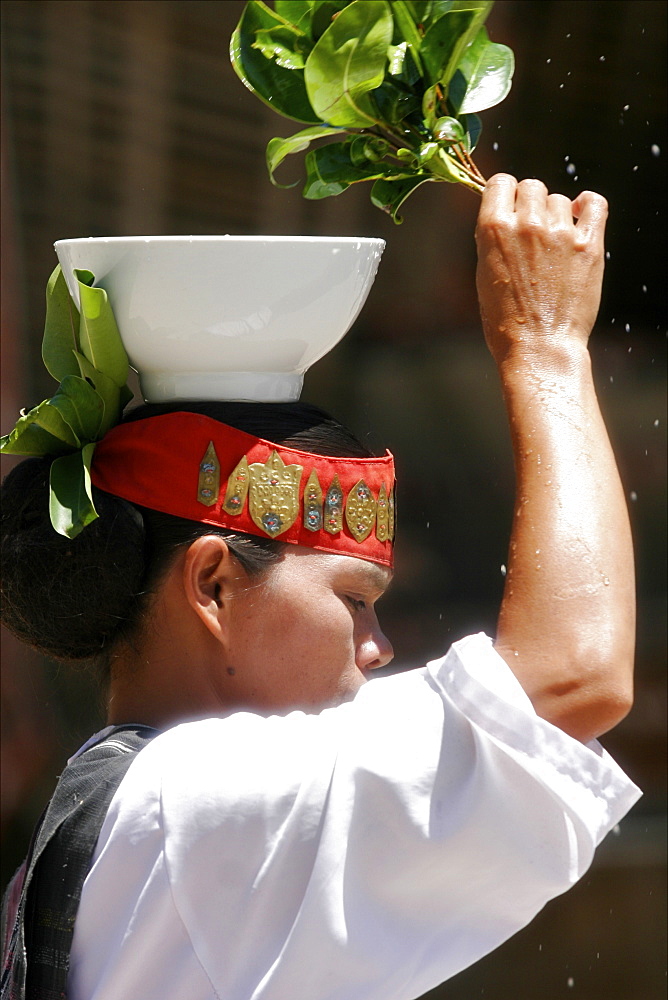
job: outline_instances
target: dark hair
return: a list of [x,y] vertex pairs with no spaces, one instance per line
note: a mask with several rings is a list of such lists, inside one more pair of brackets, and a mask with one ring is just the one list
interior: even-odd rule
[[[2,622],[23,642],[56,659],[73,660],[98,659],[103,669],[108,668],[109,654],[120,641],[130,639],[140,628],[150,595],[180,548],[206,533],[224,535],[236,558],[250,576],[263,574],[280,556],[286,546],[278,540],[237,533],[140,507],[93,488],[94,502],[100,516],[73,540],[57,534],[50,524],[48,490],[51,458],[28,458],[11,471],[2,484]],[[127,413],[124,423],[182,410],[203,414],[257,436],[325,456],[342,457],[369,457],[371,453],[342,425],[317,407],[302,403],[274,404],[220,402],[184,402],[176,404],[145,404]]]

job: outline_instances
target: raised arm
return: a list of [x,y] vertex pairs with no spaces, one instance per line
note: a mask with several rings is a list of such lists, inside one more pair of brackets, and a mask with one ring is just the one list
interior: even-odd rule
[[521,181],[500,173],[490,180],[484,193],[476,235],[479,259],[477,283],[485,336],[500,373],[509,418],[516,470],[516,500],[506,579],[495,644],[529,695],[538,714],[584,742],[610,729],[625,716],[631,705],[635,620],[633,552],[625,500],[612,450],[595,395],[587,343],[598,311],[602,281],[607,204],[601,196],[586,191],[575,201],[548,192],[540,180]]

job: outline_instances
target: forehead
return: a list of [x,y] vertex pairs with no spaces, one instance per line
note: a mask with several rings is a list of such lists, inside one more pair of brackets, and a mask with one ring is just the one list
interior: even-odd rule
[[384,592],[391,582],[393,574],[389,567],[351,556],[318,552],[308,548],[299,546],[288,546],[284,558],[287,563],[306,573],[313,573],[336,579],[345,579],[378,592]]

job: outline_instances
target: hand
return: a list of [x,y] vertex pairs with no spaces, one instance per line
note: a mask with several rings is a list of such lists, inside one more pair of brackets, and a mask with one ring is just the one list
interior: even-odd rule
[[524,354],[550,350],[565,340],[586,344],[599,308],[604,264],[604,234],[608,204],[601,195],[586,191],[572,202],[566,196],[548,193],[544,184],[535,178],[518,182],[511,175],[497,174],[488,181],[483,194],[476,232],[478,251],[477,287],[485,336],[491,352],[499,363],[520,348]]

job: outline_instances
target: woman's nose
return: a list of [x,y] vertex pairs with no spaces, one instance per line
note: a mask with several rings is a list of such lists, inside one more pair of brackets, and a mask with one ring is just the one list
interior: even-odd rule
[[376,620],[374,628],[361,638],[356,647],[356,666],[363,671],[368,671],[385,666],[393,659],[394,653],[392,644],[382,631]]

